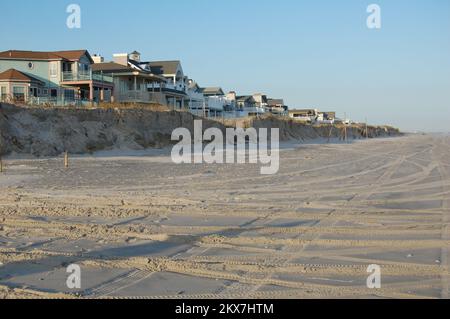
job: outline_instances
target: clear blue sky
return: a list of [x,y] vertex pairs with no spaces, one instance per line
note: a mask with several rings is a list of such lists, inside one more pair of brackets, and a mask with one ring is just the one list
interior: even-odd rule
[[[0,12],[0,49],[53,50],[86,48],[92,53],[100,53],[110,60],[113,53],[140,51],[147,60],[181,59],[185,73],[204,86],[221,86],[226,90],[234,90],[243,95],[262,91],[273,97],[283,97],[292,108],[314,107],[324,110],[336,110],[342,117],[345,111],[352,119],[363,121],[366,115],[371,123],[386,123],[398,126],[405,130],[450,131],[450,0],[303,0],[173,0],[169,1],[143,0],[126,1],[110,0],[33,0],[2,1]],[[82,11],[82,29],[72,31],[66,27],[66,6],[72,3],[80,4]],[[369,30],[366,25],[366,7],[372,3],[380,4],[382,11],[382,30]]]

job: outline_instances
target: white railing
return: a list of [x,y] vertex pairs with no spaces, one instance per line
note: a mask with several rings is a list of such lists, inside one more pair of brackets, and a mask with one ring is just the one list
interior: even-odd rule
[[114,80],[112,76],[105,75],[100,73],[93,73],[92,75],[92,79],[95,81],[104,82],[113,83]]
[[88,81],[92,80],[92,76],[91,72],[80,72],[74,73],[76,72],[67,71],[69,72],[62,72],[62,80],[63,82],[78,81]]
[[285,114],[287,113],[285,109],[281,107],[269,107],[271,108],[266,108],[267,111],[268,109],[271,113],[280,114]]
[[89,81],[93,80],[95,81],[112,83],[113,81],[113,77],[101,74],[102,73],[93,73],[89,71],[77,72],[77,73],[70,71],[66,72],[62,72],[62,82],[84,81]]
[[265,113],[265,109],[262,107],[244,107],[243,111],[247,113],[256,114],[263,114]]
[[223,110],[225,105],[225,101],[222,99],[218,97],[208,97],[207,100],[207,105],[208,109],[219,111],[221,111]]
[[175,85],[171,83],[165,83],[161,85],[159,84],[150,84],[146,87],[150,90],[153,88],[158,89],[167,89],[179,91],[186,92],[187,90],[186,86],[184,85],[179,84]]
[[193,100],[197,100],[204,101],[205,99],[204,95],[202,93],[194,92],[189,90],[187,93],[189,98]]
[[225,109],[225,108],[229,109],[233,107],[234,109],[234,102],[222,96],[211,96],[206,98],[205,98],[207,102],[207,107],[210,109],[220,111]]

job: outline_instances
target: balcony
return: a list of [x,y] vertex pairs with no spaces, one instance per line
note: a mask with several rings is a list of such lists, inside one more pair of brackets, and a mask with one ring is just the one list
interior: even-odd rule
[[101,74],[93,73],[92,75],[92,79],[95,81],[102,82],[113,83],[114,81],[113,77]]
[[198,101],[202,101],[202,103],[205,99],[204,95],[201,93],[196,92],[191,90],[188,90],[187,94],[190,99]]
[[286,115],[287,113],[286,109],[284,107],[276,106],[272,106],[270,107],[265,107],[266,112],[269,112],[273,114],[277,114]]
[[211,110],[218,111],[223,111],[227,101],[226,100],[225,98],[221,97],[209,97],[206,99],[207,103],[207,108]]
[[154,90],[158,92],[163,92],[177,94],[181,95],[185,95],[187,94],[187,90],[185,86],[183,85],[177,84],[179,85],[174,85],[171,83],[165,83],[161,85],[159,84],[154,84],[156,85],[149,84],[147,88],[150,90]]
[[261,115],[265,113],[265,108],[261,107],[253,106],[247,106],[243,108],[243,111],[248,114],[256,114]]
[[89,81],[95,81],[102,82],[113,83],[113,77],[97,73],[87,72],[74,72],[68,71],[70,72],[62,72],[62,82],[68,82]]

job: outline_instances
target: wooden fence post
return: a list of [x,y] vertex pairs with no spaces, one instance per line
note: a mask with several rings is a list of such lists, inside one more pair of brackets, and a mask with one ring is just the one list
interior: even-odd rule
[[[2,149],[3,151],[2,143],[0,143],[0,173],[4,172],[3,171],[3,167],[2,156]],[[0,138],[1,136],[1,131],[0,133]]]
[[69,162],[68,153],[69,152],[65,151],[64,156],[64,164],[65,168],[68,168],[69,166]]
[[368,128],[367,119],[366,122],[366,126],[365,124],[366,128],[366,139],[370,138],[369,137]]
[[330,143],[331,135],[332,135],[333,125],[330,125],[330,129],[328,137],[328,139],[327,143]]

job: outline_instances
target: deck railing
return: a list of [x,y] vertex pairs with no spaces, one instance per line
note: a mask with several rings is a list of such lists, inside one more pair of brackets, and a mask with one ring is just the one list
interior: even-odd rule
[[38,105],[49,106],[75,106],[79,107],[86,106],[91,106],[97,104],[97,102],[88,100],[89,99],[71,98],[64,98],[58,97],[60,98],[52,97],[30,97],[27,101],[28,105],[33,105],[40,106]]
[[95,81],[112,83],[113,81],[113,77],[99,73],[85,72],[86,71],[76,73],[71,71],[69,72],[62,72],[62,82],[84,81],[91,81],[91,80]]
[[101,73],[93,73],[92,75],[92,79],[95,81],[104,82],[113,83],[114,80],[112,76],[105,75]]

